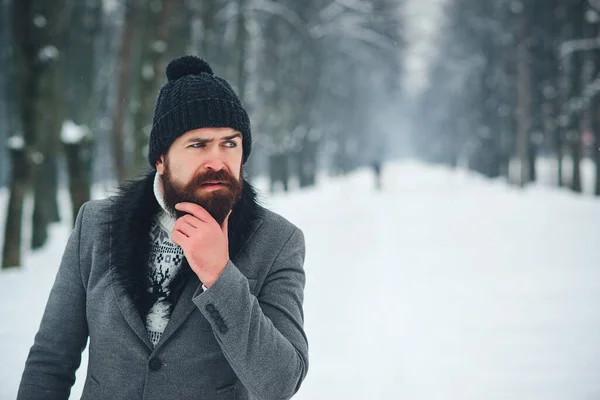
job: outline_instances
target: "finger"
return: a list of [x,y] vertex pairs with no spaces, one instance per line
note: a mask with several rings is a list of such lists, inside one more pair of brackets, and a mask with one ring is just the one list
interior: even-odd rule
[[186,222],[182,221],[178,221],[175,225],[173,229],[174,231],[178,231],[182,233],[187,237],[189,237],[193,236],[195,231],[197,230]]
[[204,222],[209,222],[213,221],[216,222],[212,216],[203,208],[196,204],[187,202],[184,202],[176,204],[175,208],[180,211],[186,212],[194,216],[200,220]]
[[186,245],[188,237],[186,236],[181,232],[175,229],[172,233],[171,240],[172,242],[181,247],[183,247]]
[[224,221],[221,227],[222,231],[225,235],[227,238],[228,236],[228,226],[229,218],[231,214],[232,211],[230,211]]
[[199,219],[194,216],[190,214],[187,214],[183,216],[179,218],[178,218],[177,222],[182,223],[188,224],[194,228],[199,228],[202,223]]

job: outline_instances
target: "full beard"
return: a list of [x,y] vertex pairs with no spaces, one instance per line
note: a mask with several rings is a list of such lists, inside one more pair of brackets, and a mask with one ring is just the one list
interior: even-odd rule
[[[164,173],[161,177],[164,189],[164,200],[167,211],[175,218],[179,218],[188,213],[174,209],[175,205],[182,202],[190,202],[198,205],[204,208],[216,221],[221,226],[230,212],[240,199],[242,191],[242,172],[240,169],[240,177],[239,181],[224,169],[217,171],[209,171],[196,175],[186,186],[174,180],[170,172],[166,159]],[[218,189],[210,191],[203,189],[201,185],[212,181],[218,181],[222,182],[222,186]]]

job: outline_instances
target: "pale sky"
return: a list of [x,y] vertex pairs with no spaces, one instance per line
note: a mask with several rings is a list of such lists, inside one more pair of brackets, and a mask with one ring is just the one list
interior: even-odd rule
[[421,90],[426,82],[427,67],[429,62],[435,51],[435,37],[441,21],[442,5],[447,0],[407,0],[406,5],[406,14],[407,32],[406,30],[408,45],[405,63],[405,88],[411,93],[415,93]]

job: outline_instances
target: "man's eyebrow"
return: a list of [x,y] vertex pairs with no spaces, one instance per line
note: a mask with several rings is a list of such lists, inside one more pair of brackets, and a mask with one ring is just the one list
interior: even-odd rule
[[190,137],[192,138],[188,138],[185,142],[186,144],[189,143],[208,143],[213,141],[215,139],[208,139],[197,137]]
[[226,136],[221,138],[221,140],[225,141],[234,139],[235,138],[242,138],[242,134],[241,133],[237,133],[232,135]]
[[[186,144],[191,143],[203,143],[201,144],[209,143],[214,141],[214,138],[209,139],[205,138],[197,137],[189,137],[185,142]],[[242,134],[240,133],[236,133],[231,135],[223,137],[219,140],[226,141],[231,140],[237,138],[242,138]]]

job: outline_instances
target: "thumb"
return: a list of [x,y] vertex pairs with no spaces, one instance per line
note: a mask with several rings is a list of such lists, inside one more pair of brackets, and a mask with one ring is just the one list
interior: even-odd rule
[[228,239],[228,226],[229,218],[231,214],[231,210],[221,226],[222,231],[227,239]]

